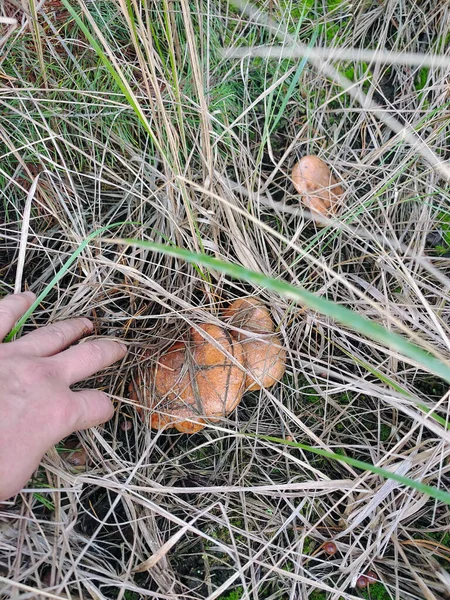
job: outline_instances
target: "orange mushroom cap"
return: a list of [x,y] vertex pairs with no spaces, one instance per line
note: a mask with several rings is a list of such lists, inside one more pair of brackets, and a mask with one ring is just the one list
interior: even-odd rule
[[[282,378],[285,372],[286,352],[281,343],[279,336],[273,333],[275,328],[269,311],[257,298],[248,298],[235,300],[224,312],[224,316],[229,319],[228,323],[246,332],[232,331],[231,334],[241,347],[244,353],[244,364],[247,374],[245,384],[246,392],[270,387]],[[260,338],[250,335],[247,332],[260,334]]]
[[[210,324],[198,325],[199,331],[191,327],[187,342],[177,342],[162,355],[156,365],[149,372],[153,385],[145,394],[146,405],[153,410],[150,419],[150,427],[157,429],[173,427],[184,433],[193,433],[202,429],[206,424],[205,419],[216,420],[229,414],[239,403],[242,397],[244,378],[243,370],[228,357],[225,352],[234,357],[239,364],[243,364],[243,352],[239,345],[235,345],[230,335],[221,327]],[[210,336],[214,343],[204,338],[201,331]]]
[[325,216],[332,216],[336,214],[343,193],[343,189],[331,172],[327,164],[317,156],[309,155],[311,156],[304,156],[294,167],[292,173],[292,180],[296,191],[300,194],[302,203],[311,210],[313,217],[315,212]]
[[[261,301],[253,297],[248,298],[236,299],[231,305],[224,310],[224,317],[229,319],[230,324],[238,328],[243,329],[255,333],[269,333],[274,331],[274,324],[268,310]],[[243,334],[236,332],[231,332],[231,336],[241,339]]]

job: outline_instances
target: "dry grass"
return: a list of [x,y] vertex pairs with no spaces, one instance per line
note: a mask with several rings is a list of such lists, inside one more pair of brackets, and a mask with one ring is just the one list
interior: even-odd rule
[[[1,205],[0,292],[29,288],[39,293],[92,230],[116,223],[109,236],[167,242],[224,259],[304,287],[374,319],[395,331],[406,328],[445,359],[449,359],[449,259],[444,249],[450,215],[444,167],[432,163],[448,161],[449,68],[346,61],[300,66],[299,59],[225,58],[223,48],[286,43],[286,34],[321,47],[380,49],[397,52],[446,54],[449,40],[449,8],[446,2],[378,1],[322,3],[308,0],[302,21],[297,2],[270,0],[257,3],[266,16],[215,0],[76,2],[74,7],[114,68],[115,80],[65,7],[55,0],[38,4],[3,0],[3,15],[18,20],[14,32],[0,24],[0,182]],[[88,457],[87,468],[74,470],[59,449],[49,451],[26,491],[0,506],[0,599],[83,598],[131,600],[149,598],[315,600],[364,597],[387,599],[449,598],[449,508],[416,491],[349,466],[247,435],[268,434],[343,453],[445,489],[449,487],[448,391],[446,384],[377,344],[269,292],[143,249],[120,246],[102,239],[94,240],[41,304],[27,328],[82,314],[94,318],[98,334],[126,338],[130,351],[123,363],[82,384],[107,390],[116,400],[116,417],[104,427],[76,434]],[[146,430],[130,404],[127,385],[140,368],[143,349],[158,355],[193,324],[220,319],[220,309],[236,297],[255,294],[268,303],[290,355],[284,382],[270,390],[249,394],[230,417],[193,436]],[[344,180],[346,209],[337,222],[317,231],[299,207],[288,175],[298,156],[319,153]],[[374,570],[379,583],[362,592],[355,585],[359,575]],[[412,146],[391,128],[394,119],[419,141]],[[20,238],[27,199],[31,209],[27,236]],[[338,553],[327,556],[322,544],[334,539]],[[359,91],[378,104],[361,107]],[[23,276],[17,268],[19,256],[25,256]],[[351,78],[357,87],[343,93]],[[417,405],[421,403],[433,411],[427,415]]]

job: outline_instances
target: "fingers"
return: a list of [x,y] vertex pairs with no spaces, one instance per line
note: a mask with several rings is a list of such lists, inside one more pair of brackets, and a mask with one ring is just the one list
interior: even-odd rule
[[126,353],[126,346],[118,342],[105,339],[99,339],[86,342],[70,348],[59,354],[48,359],[53,364],[53,368],[58,374],[64,380],[70,385],[80,381],[94,374],[98,371],[110,365],[124,357]]
[[71,392],[74,405],[74,410],[75,418],[73,424],[73,430],[86,429],[98,425],[107,421],[113,416],[114,412],[112,402],[106,394],[100,391],[94,390],[81,390],[83,391]]
[[28,309],[37,297],[31,292],[25,292],[19,294],[9,295],[0,300],[0,342],[7,335],[17,321]]
[[54,355],[73,343],[85,335],[92,332],[93,325],[88,319],[82,318],[76,318],[46,326],[36,330],[26,335],[14,343],[16,349],[31,355],[43,357]]

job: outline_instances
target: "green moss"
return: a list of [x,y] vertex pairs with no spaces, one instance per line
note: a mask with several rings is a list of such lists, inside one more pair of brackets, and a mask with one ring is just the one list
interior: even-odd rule
[[224,118],[231,121],[240,115],[243,109],[243,99],[242,95],[243,91],[241,83],[233,80],[229,81],[222,81],[211,89],[210,94],[210,108],[216,118],[220,120]]
[[292,2],[292,0],[286,0],[280,3],[281,12],[286,13],[284,12],[289,11],[290,17],[294,20],[302,19],[306,15],[314,9],[316,4],[316,0],[304,0],[301,2]]
[[330,11],[339,8],[339,7],[349,5],[348,0],[327,0],[327,4],[329,12]]
[[380,433],[380,437],[381,441],[385,441],[390,437],[391,433],[391,427],[383,423],[382,425],[381,423]]
[[438,216],[439,220],[439,224],[441,228],[443,238],[447,246],[450,246],[450,214],[442,212]]
[[313,388],[308,387],[302,392],[304,399],[312,404],[319,404],[321,400],[321,398]]
[[125,600],[140,600],[141,596],[137,592],[133,592],[129,590],[126,590],[124,596]]
[[339,399],[340,403],[345,405],[349,404],[352,400],[352,396],[347,391],[339,396]]
[[[428,539],[446,548],[450,549],[450,533],[435,532],[425,533],[423,534],[419,532],[414,535],[414,538],[419,540],[424,539]],[[448,567],[448,560],[438,553],[443,551],[442,548],[436,547],[436,552],[433,548],[429,548],[430,553],[433,554],[434,558],[444,567]]]
[[424,67],[419,70],[414,82],[414,86],[417,91],[424,89],[427,83],[429,71],[429,67]]
[[363,597],[369,600],[391,600],[391,596],[385,587],[382,583],[374,583],[369,586],[364,590],[361,593]]
[[227,592],[219,597],[219,600],[239,600],[242,598],[243,594],[243,588],[241,587],[237,587],[239,588],[234,589],[231,591]]
[[364,80],[364,85],[368,86],[370,82],[371,76],[368,64],[363,62],[357,64],[351,63],[344,66],[340,69],[340,72],[351,81],[355,82],[357,81]]
[[306,537],[303,544],[303,553],[306,554],[310,554],[314,548],[315,545],[313,540],[311,538],[307,537]]
[[439,229],[441,233],[442,237],[442,243],[438,244],[434,246],[434,250],[439,254],[445,254],[449,251],[450,245],[450,213],[444,212],[439,212],[436,221],[436,225]]
[[355,76],[354,69],[352,66],[345,69],[344,69],[343,73],[349,80],[353,81],[355,80]]

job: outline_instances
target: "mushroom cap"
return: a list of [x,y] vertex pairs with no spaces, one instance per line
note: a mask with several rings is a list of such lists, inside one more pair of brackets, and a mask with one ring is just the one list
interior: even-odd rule
[[[170,428],[176,428],[179,432],[191,434],[198,432],[205,427],[205,421],[199,417],[188,407],[168,404],[160,407],[164,414],[158,412],[158,406],[155,406],[150,418],[150,427],[153,429],[162,430]],[[194,418],[195,422],[191,420],[189,420]]]
[[294,167],[292,173],[292,180],[296,191],[300,194],[302,203],[311,210],[312,214],[318,213],[324,216],[330,216],[335,214],[339,204],[343,192],[343,188],[332,174],[327,164],[317,156],[309,155],[311,156],[304,156]]
[[229,319],[230,324],[253,334],[260,334],[259,338],[243,332],[232,331],[231,334],[241,347],[244,353],[244,365],[246,369],[245,391],[252,391],[270,387],[277,381],[281,379],[285,371],[286,353],[277,334],[273,333],[275,328],[269,310],[256,298],[235,300],[224,312],[224,316]]
[[368,585],[371,585],[377,582],[378,580],[378,576],[376,572],[372,571],[369,571],[364,574],[368,582]]
[[335,543],[336,542],[330,541],[327,542],[322,545],[325,552],[325,553],[331,556],[337,553],[337,547]]
[[364,575],[360,575],[357,580],[356,582],[356,586],[360,589],[362,589],[366,588],[369,584],[369,582],[366,576]]
[[[274,325],[269,311],[261,301],[255,298],[251,297],[250,298],[238,299],[234,301],[231,305],[224,310],[224,317],[229,319],[230,324],[238,328],[246,330],[255,333],[269,333],[274,331]],[[230,335],[239,340],[247,335],[232,331]]]
[[285,372],[286,366],[286,352],[281,344],[279,336],[273,334],[263,340],[243,340],[241,344],[246,357],[247,375],[245,383],[245,391],[251,391],[269,388],[282,378]]
[[[163,355],[151,372],[155,387],[147,395],[149,407],[155,409],[151,417],[150,427],[159,429],[169,427],[174,427],[183,433],[193,433],[205,427],[205,418],[216,420],[229,414],[241,401],[245,374],[242,369],[234,364],[223,352],[227,352],[236,359],[238,363],[243,364],[243,352],[240,346],[232,343],[232,339],[223,328],[210,324],[198,325],[199,331],[191,327],[187,343],[177,342]],[[215,344],[204,338],[201,331],[212,337]],[[195,419],[195,424],[188,419]]]
[[87,456],[86,451],[83,447],[78,440],[70,439],[65,442],[63,447],[65,451],[62,455],[63,459],[75,469],[81,470],[82,467],[85,467],[87,460]]

